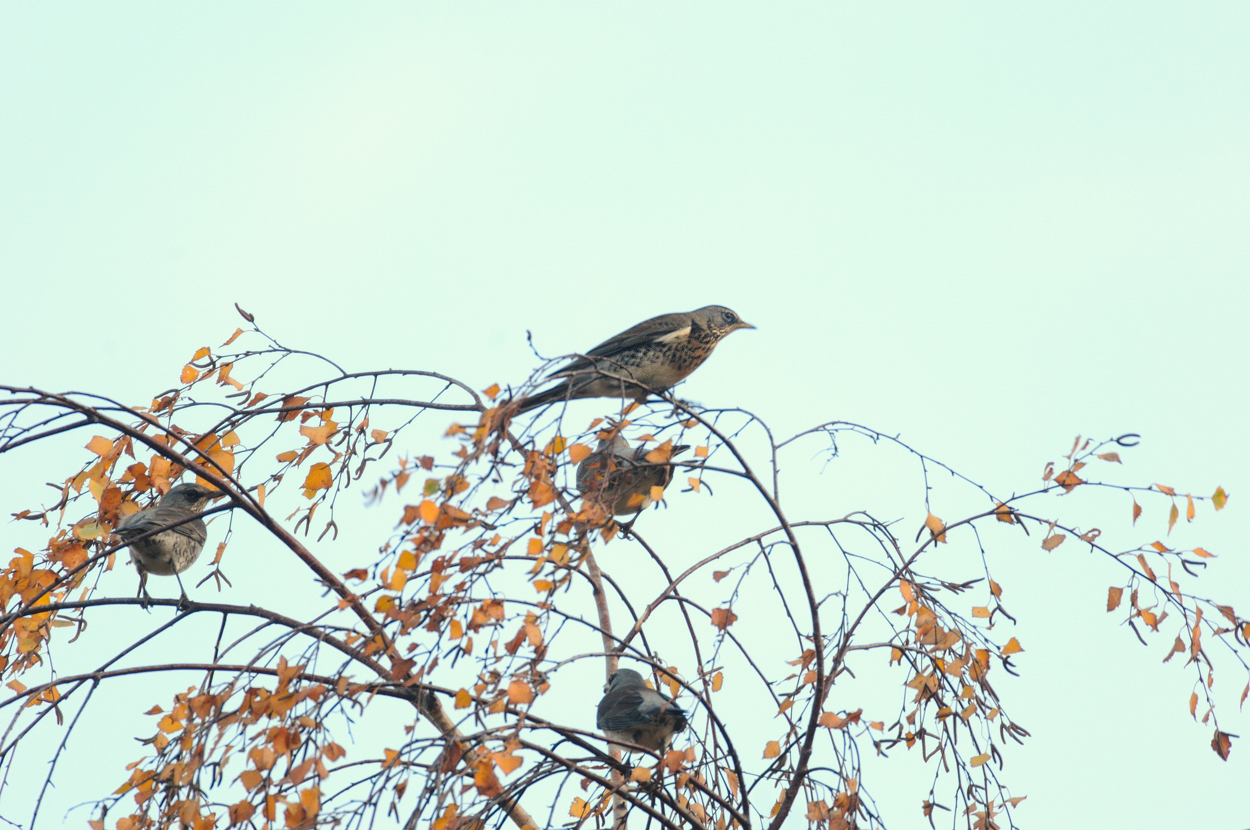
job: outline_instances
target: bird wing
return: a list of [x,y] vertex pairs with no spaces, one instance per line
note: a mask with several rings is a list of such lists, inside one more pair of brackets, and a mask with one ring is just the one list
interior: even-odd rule
[[605,698],[598,714],[598,727],[604,731],[617,732],[651,724],[652,716],[644,713],[641,708],[644,703],[643,696],[637,689],[617,689]]
[[[187,514],[177,511],[172,515],[169,511],[162,513],[160,507],[144,510],[122,520],[115,532],[126,541],[152,531],[159,531],[171,524],[186,518]],[[201,543],[206,541],[206,526],[201,519],[197,518],[172,529],[176,533]]]
[[658,693],[644,687],[618,690],[603,701],[607,706],[601,706],[598,719],[598,725],[600,729],[611,732],[619,732],[650,725],[660,716],[666,714],[677,716],[684,725],[684,711],[669,699]]
[[[589,359],[594,357],[611,358],[639,345],[658,341],[665,337],[690,327],[690,313],[671,313],[658,316],[642,322],[610,338],[587,352],[585,357],[576,358],[547,376],[549,378],[559,375],[595,368],[595,363]],[[613,368],[609,359],[599,363],[599,368],[611,372]]]

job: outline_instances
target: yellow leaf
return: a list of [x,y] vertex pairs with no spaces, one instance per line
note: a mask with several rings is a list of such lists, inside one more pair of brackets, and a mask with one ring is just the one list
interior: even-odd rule
[[1015,637],[1012,637],[1002,650],[1002,655],[1007,655],[1022,652],[1023,648]]
[[1223,487],[1217,487],[1217,489],[1211,498],[1214,506],[1217,511],[1223,509],[1227,502],[1228,496]]
[[1009,507],[1005,504],[1000,502],[996,505],[995,514],[998,521],[1006,523],[1015,523],[1015,520]]
[[591,811],[591,807],[587,801],[579,797],[574,799],[569,809],[569,815],[574,818],[583,819],[590,815]]
[[194,353],[191,362],[193,362],[208,357],[211,353],[211,349],[208,347],[202,347]]
[[456,709],[463,709],[469,707],[471,704],[471,697],[469,693],[466,689],[462,689],[457,692],[454,705]]
[[1192,522],[1195,516],[1195,506],[1192,494],[1186,496],[1187,500],[1187,511],[1186,513],[1187,521]]
[[317,490],[329,489],[333,481],[332,474],[329,465],[323,462],[318,462],[311,467],[304,483],[305,496],[310,499]]
[[183,369],[180,375],[180,381],[185,384],[189,384],[192,383],[198,379],[200,375],[199,371],[189,365],[183,367]]
[[111,441],[101,436],[94,436],[86,446],[87,449],[99,456],[103,457],[112,449],[113,445]]
[[924,525],[931,533],[931,537],[938,542],[946,542],[945,531],[945,525],[940,519],[930,512],[927,515]]
[[482,392],[491,400],[494,401],[500,392],[500,386],[496,382]]
[[576,443],[569,447],[569,454],[570,462],[574,464],[579,464],[589,456],[592,452],[590,447],[584,444]]
[[1168,533],[1170,536],[1170,533],[1179,516],[1178,506],[1173,502],[1170,509],[1168,523]]
[[299,454],[298,452],[293,450],[281,453],[276,456],[276,460],[283,463],[288,463],[295,460]]
[[983,607],[972,607],[972,616],[975,618],[988,618],[992,615],[990,611],[987,607],[981,606]]
[[700,490],[700,480],[695,477],[688,477],[688,483],[694,492],[698,493]]
[[718,692],[721,688],[723,684],[723,673],[718,671],[711,677],[711,686],[713,692]]
[[651,769],[640,765],[636,767],[632,770],[629,781],[634,782],[648,783],[651,779]]
[[320,426],[301,426],[299,430],[301,435],[303,435],[309,439],[310,444],[317,445],[325,445],[329,440],[337,432],[337,423],[329,421]]
[[981,754],[973,757],[970,761],[970,765],[973,767],[977,767],[984,764],[989,761],[991,756],[988,754]]
[[703,445],[696,447],[695,452],[695,456],[699,458],[707,458],[709,454],[709,446]]
[[780,744],[776,741],[768,741],[762,756],[766,759],[775,758],[780,755]]

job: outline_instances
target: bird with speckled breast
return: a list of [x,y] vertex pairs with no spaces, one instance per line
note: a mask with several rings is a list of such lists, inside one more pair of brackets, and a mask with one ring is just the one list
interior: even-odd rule
[[524,412],[555,402],[594,397],[620,397],[643,401],[652,392],[664,392],[687,377],[706,360],[720,341],[735,330],[756,328],[728,308],[712,305],[689,312],[665,314],[647,320],[611,338],[549,374],[545,379],[559,382],[521,402],[518,412]]
[[198,558],[206,542],[207,527],[199,516],[211,499],[225,494],[198,484],[184,484],[171,488],[156,506],[142,510],[123,519],[115,531],[116,536],[129,546],[134,564],[140,575],[138,598],[145,609],[152,600],[145,587],[148,574],[176,575],[181,593],[180,603],[187,599],[178,574],[187,570]]

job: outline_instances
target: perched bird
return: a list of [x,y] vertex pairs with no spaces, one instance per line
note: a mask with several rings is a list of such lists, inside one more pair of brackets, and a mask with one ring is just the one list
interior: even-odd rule
[[[206,540],[206,524],[199,517],[183,521],[202,512],[210,499],[223,494],[218,491],[193,483],[176,485],[162,498],[157,506],[142,510],[123,519],[115,532],[121,540],[129,545],[134,563],[140,575],[138,598],[145,609],[152,599],[146,589],[147,574],[177,575],[189,568],[201,554]],[[158,531],[138,541],[130,541],[150,531]],[[183,601],[187,598],[179,577],[178,581]]]
[[684,711],[665,696],[647,687],[641,675],[633,669],[621,669],[612,674],[606,687],[606,693],[598,705],[597,726],[610,740],[641,745],[655,752],[661,752],[668,746],[674,734],[685,730],[687,723]]
[[548,375],[545,380],[559,379],[557,384],[522,401],[518,413],[562,400],[596,397],[631,397],[640,402],[649,394],[647,390],[665,391],[691,374],[710,354],[720,340],[737,329],[752,329],[756,327],[743,321],[730,309],[720,306],[708,306],[689,312],[664,314],[645,321],[607,340]]
[[[617,433],[611,441],[601,441],[598,449],[582,461],[578,468],[576,479],[578,490],[583,497],[592,499],[617,516],[639,513],[653,503],[652,487],[667,487],[674,475],[674,466],[666,461],[656,463],[648,462],[645,457],[652,451],[645,446],[631,448],[627,440]],[[669,459],[690,448],[683,444],[672,448]]]

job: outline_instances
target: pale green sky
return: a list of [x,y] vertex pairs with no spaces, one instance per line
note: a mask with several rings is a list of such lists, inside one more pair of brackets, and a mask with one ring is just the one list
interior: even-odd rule
[[[1221,483],[1234,498],[1181,539],[1217,552],[1208,590],[1239,607],[1250,600],[1247,356],[1250,350],[1250,6],[1243,4],[943,4],[539,3],[515,4],[38,4],[0,10],[0,265],[7,311],[0,341],[3,381],[96,391],[136,403],[166,387],[197,346],[220,343],[236,326],[235,301],[287,344],[326,352],[347,368],[433,368],[482,387],[523,381],[536,365],[524,333],[548,356],[586,348],[646,317],[718,302],[760,327],[730,338],[680,393],[713,406],[743,405],[784,434],[835,418],[874,425],[998,488],[1024,491],[1076,435],[1143,434],[1122,480],[1208,493]],[[1250,724],[1229,706],[1220,725],[1244,736],[1223,764],[1185,710],[1192,679],[1101,613],[1109,572],[1089,556],[1062,550],[1003,566],[1025,649],[1014,714],[1034,735],[1007,757],[1024,827],[1194,827],[1242,830],[1249,825]],[[871,464],[849,481],[835,463],[826,473],[839,515],[857,508],[856,488],[873,489]],[[23,469],[0,483],[4,508],[61,473]],[[922,827],[917,788],[886,808],[892,827]],[[62,786],[54,816],[88,796]],[[117,770],[99,768],[101,793],[119,781]]]

